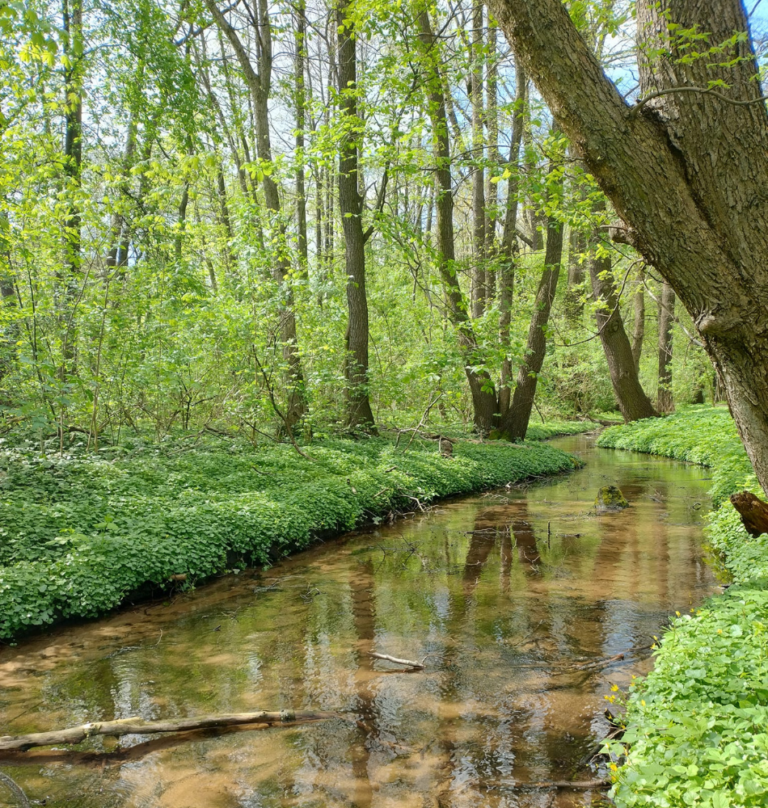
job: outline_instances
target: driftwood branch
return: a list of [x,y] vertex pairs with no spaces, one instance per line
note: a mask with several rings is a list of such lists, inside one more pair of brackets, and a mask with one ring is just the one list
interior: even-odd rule
[[398,658],[388,655],[371,652],[369,656],[382,660],[391,662],[397,664],[416,669],[424,669],[424,664],[410,660]]
[[597,780],[577,781],[558,781],[531,783],[521,783],[517,785],[518,789],[522,790],[526,789],[531,790],[550,790],[559,789],[582,790],[607,789],[611,787],[612,783],[607,780]]
[[745,528],[750,535],[755,538],[768,532],[768,503],[764,502],[750,492],[744,491],[731,496],[730,500],[734,507],[740,515]]
[[0,736],[0,751],[22,751],[35,747],[65,744],[77,744],[93,736],[106,736],[119,737],[130,734],[174,733],[200,729],[227,727],[251,724],[268,724],[293,723],[301,721],[315,721],[338,717],[338,713],[328,712],[298,711],[283,710],[278,712],[260,711],[255,712],[201,716],[182,719],[149,721],[136,717],[111,721],[90,723],[62,730],[29,734],[20,736]]

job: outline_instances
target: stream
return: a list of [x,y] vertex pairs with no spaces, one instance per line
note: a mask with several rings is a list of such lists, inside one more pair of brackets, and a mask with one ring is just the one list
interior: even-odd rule
[[[585,762],[608,731],[605,696],[651,669],[650,647],[672,613],[696,607],[717,585],[701,546],[703,516],[709,508],[707,470],[651,456],[597,449],[592,435],[552,441],[586,460],[584,469],[546,481],[441,503],[431,511],[317,546],[262,572],[241,572],[161,602],[137,606],[101,620],[64,627],[0,651],[0,724],[2,735],[49,730],[92,721],[140,716],[146,719],[291,708],[342,711],[352,718],[266,729],[212,730],[176,737],[95,738],[75,751],[49,748],[0,759],[0,769],[14,778],[34,803],[53,808],[212,808],[493,806],[548,808],[607,804],[601,791],[525,789],[524,784],[606,777]],[[617,484],[632,505],[623,512],[596,517],[592,506],[599,486]],[[371,651],[425,662],[425,670],[409,673],[369,655]],[[16,804],[0,784],[0,806]],[[585,667],[625,652],[624,659]]]

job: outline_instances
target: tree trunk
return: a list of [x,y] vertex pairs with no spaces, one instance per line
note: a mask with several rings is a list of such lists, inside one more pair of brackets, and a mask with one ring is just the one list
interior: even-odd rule
[[299,258],[302,274],[307,273],[308,261],[306,196],[305,179],[305,157],[304,153],[305,141],[304,131],[306,124],[305,54],[306,50],[306,0],[298,0],[295,9],[296,18],[295,27],[295,104],[296,124],[295,147],[296,169],[296,206]]
[[593,256],[588,260],[593,293],[600,306],[596,312],[597,325],[608,366],[614,393],[621,412],[626,422],[658,415],[640,383],[630,343],[625,331],[620,311],[618,295],[616,295],[610,257],[606,256],[601,257]]
[[473,418],[476,429],[482,434],[487,434],[493,429],[497,408],[497,403],[493,383],[487,371],[475,369],[480,359],[477,341],[469,315],[466,301],[461,291],[456,273],[450,145],[445,91],[439,64],[438,45],[426,10],[420,10],[418,17],[420,39],[425,66],[428,109],[432,129],[433,145],[436,163],[437,195],[436,199],[438,268],[446,297],[448,317],[457,332],[473,403]]
[[546,352],[546,331],[560,273],[563,248],[563,226],[551,216],[548,220],[545,259],[545,267],[540,280],[529,330],[524,360],[519,368],[511,404],[507,414],[500,420],[499,436],[509,440],[521,440],[525,438],[535,398],[538,376],[543,366]]
[[63,0],[64,51],[68,60],[64,76],[64,108],[65,114],[64,169],[67,210],[64,222],[64,270],[63,274],[64,294],[62,353],[61,377],[65,378],[75,372],[76,358],[76,329],[74,311],[78,293],[82,261],[82,243],[81,239],[82,215],[80,195],[82,186],[82,83],[84,66],[83,17],[82,0]]
[[[557,119],[629,229],[631,242],[671,285],[692,318],[709,355],[722,378],[739,432],[763,488],[768,490],[768,195],[768,112],[760,98],[757,64],[748,38],[734,38],[734,32],[748,32],[746,12],[739,0],[638,0],[638,31],[644,51],[654,56],[641,62],[642,92],[667,91],[641,109],[629,107],[576,30],[561,0],[489,0],[490,8]],[[709,32],[711,44],[734,42],[713,58],[689,59],[688,41],[668,34],[667,19],[679,29]],[[718,94],[700,92],[715,83]]]
[[177,230],[174,241],[174,252],[176,261],[180,262],[182,257],[183,239],[186,228],[187,211],[189,200],[189,182],[185,179],[178,209],[177,224]]
[[507,188],[507,199],[500,251],[498,292],[500,314],[499,329],[500,345],[503,355],[498,398],[499,402],[499,413],[502,419],[510,408],[512,375],[510,353],[511,348],[510,341],[511,310],[513,296],[518,248],[517,225],[519,202],[520,150],[526,118],[527,86],[527,77],[522,67],[516,65],[516,103],[507,169],[510,171]]
[[362,124],[357,111],[357,63],[355,27],[349,12],[351,0],[340,0],[337,6],[339,103],[343,134],[339,147],[339,204],[345,241],[345,254],[347,285],[348,323],[346,336],[347,424],[349,428],[361,428],[368,431],[376,431],[369,397],[369,329],[365,271],[365,238],[362,221],[363,201],[359,187],[359,170],[358,155],[362,145]]
[[129,119],[124,150],[122,170],[126,178],[118,185],[118,198],[116,202],[116,208],[111,217],[110,235],[111,243],[109,252],[106,259],[107,275],[111,275],[110,271],[118,267],[122,268],[122,275],[128,259],[128,230],[122,208],[129,197],[130,184],[128,179],[133,163],[136,141],[136,126],[133,114]]
[[[486,74],[486,96],[485,125],[487,130],[488,152],[488,160],[494,168],[486,171],[485,192],[486,218],[485,216],[485,256],[491,260],[496,254],[496,236],[498,213],[498,183],[493,181],[502,163],[502,158],[499,147],[498,82],[497,24],[489,17],[488,22],[488,64]],[[486,296],[489,301],[494,299],[497,293],[496,269],[491,261],[486,264]]]
[[633,323],[632,346],[631,345],[633,359],[636,371],[639,375],[645,329],[645,297],[643,281],[645,271],[641,269],[639,277],[640,282],[633,298]]
[[658,366],[658,382],[657,407],[660,412],[672,412],[675,408],[671,389],[672,377],[673,330],[675,297],[674,291],[668,282],[664,282],[659,302]]
[[581,323],[584,305],[582,297],[584,278],[583,256],[586,251],[586,236],[583,230],[577,227],[571,226],[569,236],[568,281],[564,302],[564,313],[570,325],[574,326]]
[[483,4],[481,0],[473,0],[472,63],[471,86],[472,118],[472,160],[473,164],[472,183],[473,239],[474,251],[472,297],[472,316],[478,318],[485,312],[487,295],[485,262],[486,224],[484,149],[483,58]]
[[[306,411],[303,376],[298,349],[296,323],[289,278],[290,264],[284,223],[281,219],[281,206],[279,189],[272,175],[265,173],[262,183],[266,205],[271,215],[276,244],[273,276],[281,290],[281,307],[279,323],[283,357],[286,366],[285,383],[287,393],[286,410],[283,422],[286,429],[292,430]],[[256,38],[260,45],[258,52],[258,71],[254,69],[248,54],[239,36],[216,5],[217,0],[206,0],[206,4],[216,23],[230,41],[243,71],[253,104],[258,158],[264,164],[272,164],[269,110],[272,71],[272,33],[267,0],[258,0],[254,22]]]

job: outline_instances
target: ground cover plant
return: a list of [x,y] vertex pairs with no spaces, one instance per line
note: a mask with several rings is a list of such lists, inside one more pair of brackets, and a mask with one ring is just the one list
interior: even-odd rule
[[[708,808],[765,806],[768,802],[768,633],[768,536],[749,537],[727,495],[747,489],[762,495],[727,408],[690,407],[667,417],[610,428],[599,437],[599,446],[646,452],[698,463],[712,468],[714,508],[706,531],[713,550],[719,554],[734,583],[723,595],[714,597],[693,614],[678,615],[659,644],[654,671],[631,687],[626,716],[628,728],[622,742],[630,745],[626,765],[617,771],[614,798],[618,806],[704,806]],[[623,754],[623,748],[616,743],[612,751]]]
[[[38,448],[22,445],[5,449],[0,456],[0,637],[8,639],[26,630],[70,617],[94,617],[120,604],[128,595],[146,587],[167,588],[172,575],[187,575],[187,585],[227,569],[253,564],[268,564],[323,537],[399,512],[416,510],[440,498],[484,489],[574,468],[573,457],[549,445],[456,442],[452,458],[442,457],[436,442],[404,437],[398,442],[388,439],[326,440],[302,449],[303,457],[289,444],[274,444],[255,449],[246,442],[211,439],[190,447],[190,441],[112,449],[106,452],[41,455]],[[550,425],[548,433],[590,429],[595,425],[582,423],[572,426]]]

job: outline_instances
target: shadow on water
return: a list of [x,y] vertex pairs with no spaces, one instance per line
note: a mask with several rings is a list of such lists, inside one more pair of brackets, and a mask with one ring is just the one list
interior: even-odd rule
[[[283,727],[188,733],[184,737],[93,739],[76,750],[39,750],[0,761],[31,797],[53,808],[281,808],[289,806],[560,808],[603,804],[598,791],[526,791],[524,784],[601,777],[583,762],[608,730],[603,695],[650,669],[650,638],[661,631],[671,612],[695,607],[715,586],[699,545],[708,483],[699,469],[663,459],[596,449],[590,437],[555,442],[587,460],[585,469],[540,485],[501,491],[441,505],[426,515],[372,532],[355,533],[287,560],[268,572],[231,576],[186,595],[89,624],[65,628],[0,653],[0,720],[4,731],[13,734],[136,715],[148,718],[281,708],[338,710],[351,719]],[[618,484],[632,504],[625,512],[596,517],[591,507],[598,487]],[[369,655],[373,651],[427,662],[424,672],[401,672]],[[589,664],[624,653],[611,664]]]

